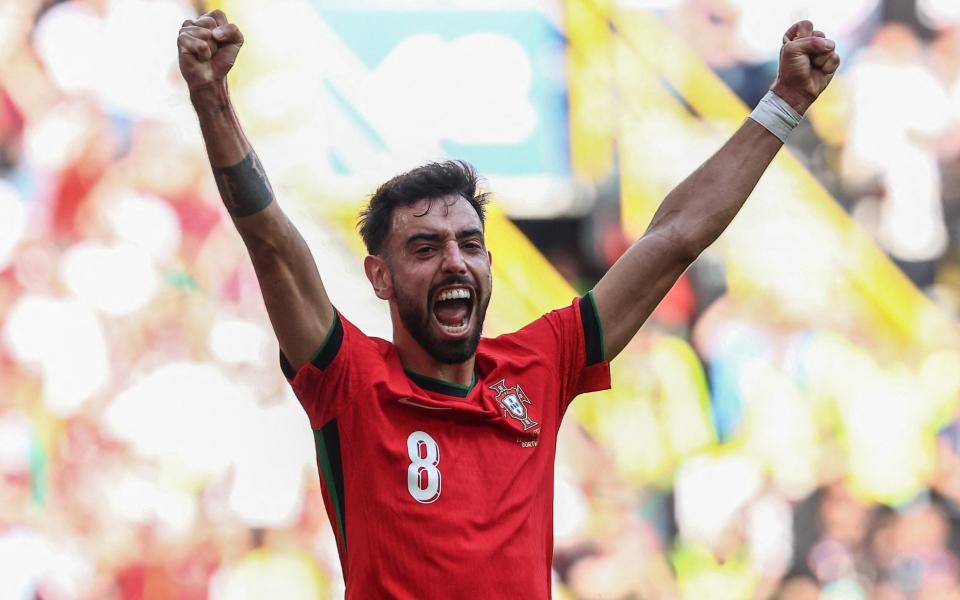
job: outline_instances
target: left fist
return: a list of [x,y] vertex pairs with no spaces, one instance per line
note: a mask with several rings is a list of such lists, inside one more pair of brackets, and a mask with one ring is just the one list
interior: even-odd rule
[[811,21],[806,20],[795,23],[785,34],[780,54],[778,74],[771,90],[790,104],[798,113],[803,114],[828,85],[840,64],[840,58],[834,50],[836,46],[833,41],[826,38],[824,33],[814,29]]

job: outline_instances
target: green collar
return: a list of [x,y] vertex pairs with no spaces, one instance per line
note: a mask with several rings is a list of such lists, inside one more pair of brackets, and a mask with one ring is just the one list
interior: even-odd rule
[[477,382],[477,377],[474,371],[470,385],[466,386],[421,375],[406,369],[404,370],[408,377],[421,388],[430,391],[446,395],[462,398],[466,398]]

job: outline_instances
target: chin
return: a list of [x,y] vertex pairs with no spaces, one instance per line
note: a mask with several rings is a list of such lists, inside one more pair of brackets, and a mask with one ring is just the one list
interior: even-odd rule
[[479,329],[463,339],[457,340],[439,340],[431,346],[425,346],[424,349],[435,359],[444,364],[459,364],[468,360],[474,356],[479,343]]

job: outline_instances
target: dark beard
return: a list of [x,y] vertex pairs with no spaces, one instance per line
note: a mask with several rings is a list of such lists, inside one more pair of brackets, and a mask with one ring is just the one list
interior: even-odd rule
[[[442,364],[461,364],[475,355],[479,342],[490,296],[482,297],[480,289],[469,280],[463,277],[454,277],[445,280],[433,286],[428,290],[426,303],[421,303],[412,299],[401,298],[398,293],[397,299],[398,313],[406,329],[418,343],[429,355]],[[430,301],[436,290],[442,287],[457,284],[469,285],[479,300],[476,308],[475,323],[471,322],[472,333],[462,340],[447,340],[439,338],[431,327],[431,321],[434,317],[430,308]]]

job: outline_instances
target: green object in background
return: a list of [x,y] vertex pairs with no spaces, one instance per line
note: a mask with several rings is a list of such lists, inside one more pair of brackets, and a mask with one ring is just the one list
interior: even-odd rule
[[167,285],[190,292],[199,290],[200,286],[194,277],[189,273],[185,271],[171,271],[164,274],[164,281]]
[[35,505],[42,506],[46,504],[47,492],[47,457],[46,452],[36,435],[32,435],[30,449],[30,479],[31,497]]
[[716,600],[739,600],[753,597],[759,582],[759,575],[751,565],[745,547],[741,545],[732,551],[732,555],[723,561],[718,560],[713,551],[705,545],[692,541],[678,543],[671,555],[671,561],[675,569],[682,598],[710,598]]

